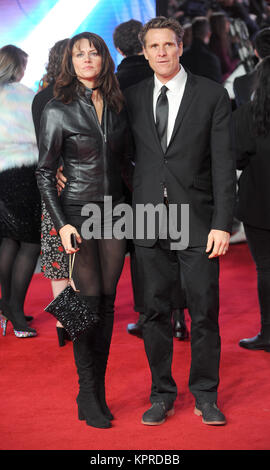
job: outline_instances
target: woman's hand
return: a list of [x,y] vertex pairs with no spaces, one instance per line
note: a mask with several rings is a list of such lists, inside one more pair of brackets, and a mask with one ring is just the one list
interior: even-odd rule
[[76,229],[76,228],[69,224],[68,224],[64,226],[59,230],[59,234],[61,238],[62,244],[67,254],[72,254],[78,251],[79,249],[80,248],[75,248],[72,246],[71,239],[71,234],[75,234],[76,239],[77,243],[81,243],[83,241],[82,240],[79,234]]

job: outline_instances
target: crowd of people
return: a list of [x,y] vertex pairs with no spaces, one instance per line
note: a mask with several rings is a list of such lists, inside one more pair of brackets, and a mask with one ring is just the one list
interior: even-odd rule
[[[0,48],[0,240],[1,325],[4,336],[9,321],[17,338],[29,338],[38,334],[29,324],[34,319],[24,313],[25,298],[40,254],[41,271],[50,280],[54,299],[67,287],[69,279],[68,255],[74,255],[73,287],[86,306],[89,314],[97,319],[95,326],[73,342],[74,358],[79,378],[78,417],[92,427],[110,428],[113,416],[106,402],[105,377],[113,329],[115,297],[126,254],[129,253],[135,312],[139,313],[137,322],[127,326],[128,333],[143,339],[152,379],[150,398],[151,406],[143,415],[142,424],[159,425],[169,416],[173,415],[177,389],[171,370],[174,337],[185,341],[190,335],[192,356],[189,386],[195,400],[195,412],[207,425],[224,425],[227,419],[217,406],[220,356],[219,313],[219,258],[228,251],[235,218],[243,223],[247,241],[257,269],[261,324],[261,331],[252,338],[241,339],[239,346],[249,349],[270,351],[270,280],[268,186],[270,79],[270,7],[264,0],[169,1],[167,16],[154,18],[144,25],[133,19],[117,26],[113,34],[114,45],[123,58],[116,69],[105,41],[93,32],[86,32],[58,41],[50,50],[46,72],[36,94],[21,83],[27,63],[27,54],[16,46],[8,45]],[[112,228],[119,226],[121,214],[113,210],[125,202],[132,206],[134,214],[138,205],[162,205],[167,229],[175,222],[179,233],[183,205],[189,205],[189,235],[187,244],[171,250],[172,236],[162,237],[160,224],[154,223],[154,236],[150,239],[146,231],[127,240],[114,234],[106,237],[106,197],[112,200]],[[98,215],[92,222],[98,229],[98,236],[86,237],[82,232],[90,213],[83,209],[89,203],[94,204]],[[225,87],[226,79],[242,64],[247,72],[234,80],[235,99],[230,99]],[[71,337],[58,320],[56,326],[60,347]],[[191,317],[191,332],[185,324],[185,308]],[[176,204],[177,212],[172,216],[170,206]]]

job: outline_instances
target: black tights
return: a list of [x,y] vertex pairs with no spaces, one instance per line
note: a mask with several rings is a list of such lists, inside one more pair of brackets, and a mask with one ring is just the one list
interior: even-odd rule
[[110,239],[93,239],[87,240],[83,239],[82,243],[79,245],[80,249],[76,254],[73,273],[73,278],[76,288],[80,290],[80,294],[86,296],[114,295],[115,294],[118,281],[121,274],[125,258],[126,244],[126,240]]
[[8,304],[13,314],[19,319],[23,313],[25,297],[34,272],[40,251],[40,244],[21,242],[6,238],[3,238],[0,248],[0,272],[1,294],[3,302]]

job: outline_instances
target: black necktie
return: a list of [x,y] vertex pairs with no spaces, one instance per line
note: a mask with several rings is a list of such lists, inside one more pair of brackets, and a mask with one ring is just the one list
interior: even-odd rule
[[164,154],[167,148],[167,135],[168,113],[168,99],[166,94],[168,90],[168,88],[164,85],[161,89],[160,94],[157,101],[156,108],[156,126],[162,148],[164,152]]

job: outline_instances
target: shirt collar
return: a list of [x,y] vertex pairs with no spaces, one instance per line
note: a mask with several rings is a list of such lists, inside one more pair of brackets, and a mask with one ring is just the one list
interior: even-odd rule
[[[173,92],[177,92],[181,89],[185,82],[187,74],[182,65],[178,73],[170,80],[165,84],[168,89]],[[154,82],[155,92],[158,93],[164,84],[154,75]]]

